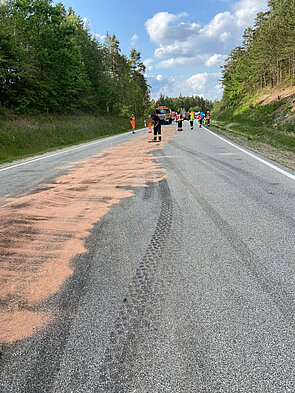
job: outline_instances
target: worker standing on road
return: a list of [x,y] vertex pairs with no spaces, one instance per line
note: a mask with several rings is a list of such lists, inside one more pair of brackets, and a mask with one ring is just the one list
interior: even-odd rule
[[183,119],[181,112],[180,114],[177,114],[178,130],[179,131],[183,131],[182,125]]
[[152,126],[151,128],[152,122],[152,115],[151,117],[150,113],[148,113],[147,120],[147,125],[148,123],[149,131],[147,132],[152,133]]
[[191,131],[193,129],[194,119],[195,119],[195,115],[193,111],[191,111],[190,114],[190,121]]
[[200,115],[202,119],[202,123],[205,118],[205,116],[204,111],[203,113],[201,110]]
[[203,120],[201,115],[199,112],[198,117],[199,127],[203,126],[202,125],[202,120]]
[[207,111],[206,119],[207,123],[207,126],[210,126],[210,113],[211,112]]
[[135,134],[135,117],[133,113],[130,117],[130,121],[132,128],[132,133]]
[[157,142],[157,136],[159,143],[161,140],[161,124],[159,116],[158,116],[155,114],[153,114],[152,119],[154,122],[154,136],[153,141],[156,142]]

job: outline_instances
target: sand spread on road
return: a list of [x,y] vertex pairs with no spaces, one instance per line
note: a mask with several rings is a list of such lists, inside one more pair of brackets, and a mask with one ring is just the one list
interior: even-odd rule
[[[164,178],[164,169],[152,159],[151,151],[163,148],[163,143],[147,143],[152,138],[145,133],[131,141],[106,150],[88,159],[81,161],[65,175],[61,176],[52,184],[45,185],[32,193],[15,199],[1,207],[0,214],[0,321],[0,342],[8,343],[28,337],[51,318],[50,313],[39,312],[35,309],[44,300],[58,291],[61,286],[72,273],[71,259],[78,254],[85,253],[84,240],[89,234],[92,228],[107,212],[111,206],[117,203],[123,198],[132,197],[133,191],[127,187],[143,186],[150,182],[156,182]],[[164,128],[165,142],[175,133],[175,127]]]

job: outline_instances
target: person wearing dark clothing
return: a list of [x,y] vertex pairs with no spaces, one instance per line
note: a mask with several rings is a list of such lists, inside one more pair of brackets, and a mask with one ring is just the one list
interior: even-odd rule
[[193,111],[191,111],[190,114],[190,123],[191,129],[193,129],[194,119],[195,119],[195,115]]
[[182,125],[183,119],[183,118],[182,114],[177,114],[178,132],[179,131],[183,131]]
[[202,127],[202,123],[203,119],[199,113],[198,116],[199,127]]
[[155,113],[152,117],[152,118],[154,122],[154,137],[153,141],[157,141],[157,137],[158,137],[158,141],[161,141],[161,124],[159,116],[158,117]]

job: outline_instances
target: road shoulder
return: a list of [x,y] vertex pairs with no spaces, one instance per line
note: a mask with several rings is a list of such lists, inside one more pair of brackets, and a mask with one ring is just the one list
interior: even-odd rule
[[285,166],[290,169],[295,170],[295,154],[292,152],[287,150],[281,149],[276,148],[265,143],[253,140],[249,140],[249,139],[241,135],[234,134],[227,131],[221,130],[214,126],[210,126],[210,130],[234,142],[259,154],[264,156],[269,159],[274,161],[281,165]]

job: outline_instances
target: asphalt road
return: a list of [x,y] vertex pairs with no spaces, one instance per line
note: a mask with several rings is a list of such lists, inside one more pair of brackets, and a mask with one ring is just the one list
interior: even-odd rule
[[[189,130],[187,123],[183,132],[177,133],[164,149],[154,152],[155,158],[167,171],[166,179],[147,188],[136,188],[134,196],[115,205],[94,228],[85,242],[88,252],[75,258],[75,272],[60,291],[45,305],[61,311],[58,318],[37,335],[5,348],[1,361],[2,367],[0,389],[2,393],[86,393],[91,392],[166,393],[223,393],[278,393],[295,391],[294,356],[295,173],[268,160],[260,161],[222,140],[205,129]],[[52,180],[66,171],[65,166],[97,152],[112,144],[128,140],[132,135],[126,135],[81,149],[0,172],[1,198],[8,194],[18,195]]]
[[[68,172],[68,167],[75,164],[79,165],[79,161],[89,157],[115,145],[132,140],[133,135],[129,133],[117,135],[103,139],[64,149],[43,155],[21,160],[10,164],[0,165],[0,206],[5,196],[16,196],[31,192],[34,187],[38,188],[43,184],[48,184],[58,177]],[[144,130],[138,130],[137,133],[141,134]]]

